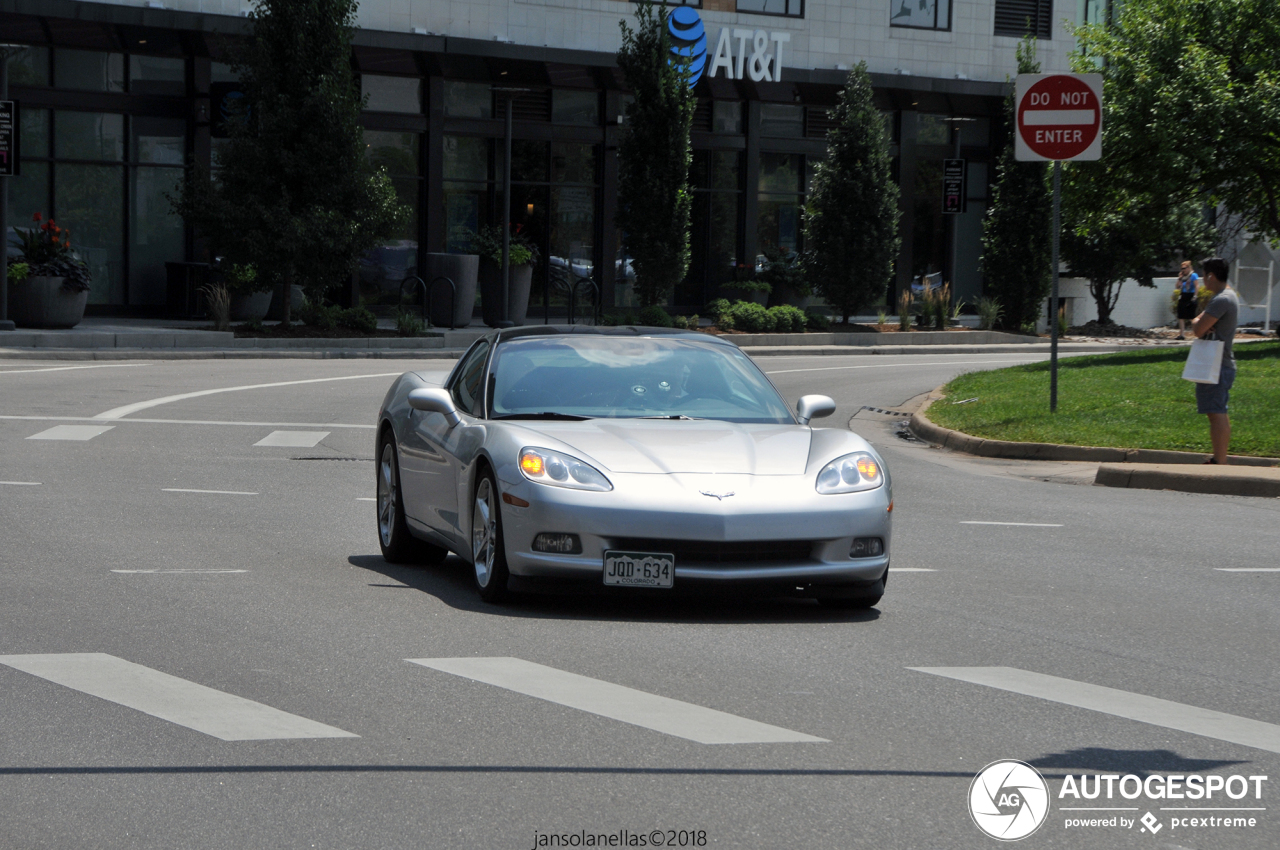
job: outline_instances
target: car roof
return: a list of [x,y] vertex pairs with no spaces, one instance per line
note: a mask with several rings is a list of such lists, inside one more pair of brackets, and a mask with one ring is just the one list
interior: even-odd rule
[[540,336],[587,335],[629,337],[648,336],[657,336],[678,337],[683,339],[733,347],[733,343],[715,336],[695,331],[671,328],[635,326],[544,325],[542,326],[524,326],[498,330],[495,335],[498,341],[506,341],[523,337]]

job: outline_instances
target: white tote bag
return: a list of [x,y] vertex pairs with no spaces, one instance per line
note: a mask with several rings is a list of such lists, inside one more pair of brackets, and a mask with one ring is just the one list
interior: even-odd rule
[[1208,384],[1216,384],[1219,380],[1224,347],[1224,343],[1220,340],[1198,339],[1191,344],[1189,355],[1182,374],[1183,379],[1197,383]]

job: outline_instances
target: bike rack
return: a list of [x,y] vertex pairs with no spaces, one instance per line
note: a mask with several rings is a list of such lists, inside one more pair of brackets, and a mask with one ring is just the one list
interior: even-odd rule
[[416,280],[417,288],[421,288],[423,297],[422,302],[422,316],[427,328],[433,327],[429,313],[430,302],[435,290],[436,284],[443,281],[449,284],[450,288],[449,315],[449,330],[455,329],[456,284],[449,277],[442,275],[433,279],[429,285],[425,283],[421,277],[416,275],[406,277],[400,288],[400,298],[403,303],[406,286]]
[[593,307],[591,317],[598,325],[601,297],[599,285],[591,278],[582,277],[576,283],[569,287],[569,312],[568,321],[570,325],[576,324],[576,295],[578,288],[585,283],[591,285],[594,291]]

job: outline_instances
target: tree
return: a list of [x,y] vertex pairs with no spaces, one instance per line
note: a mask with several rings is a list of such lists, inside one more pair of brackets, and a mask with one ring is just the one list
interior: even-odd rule
[[[1004,107],[1010,136],[998,160],[991,204],[984,219],[982,242],[982,266],[986,279],[985,292],[1001,304],[1003,325],[1016,330],[1036,321],[1040,308],[1051,287],[1052,223],[1052,195],[1046,181],[1046,163],[1016,161],[1014,148],[1015,108],[1014,98],[1011,93]],[[1016,49],[1018,73],[1040,73],[1040,65],[1035,59],[1035,40],[1027,36]]]
[[805,219],[805,271],[818,292],[843,314],[844,320],[882,297],[893,272],[894,261],[900,247],[898,189],[892,179],[885,120],[875,106],[867,68],[864,61],[851,70],[833,113],[833,125],[827,134],[828,158],[817,165]]
[[688,178],[692,155],[690,134],[696,101],[690,90],[688,64],[669,60],[672,55],[668,26],[669,14],[665,7],[655,10],[651,0],[636,0],[637,29],[633,30],[622,20],[622,46],[616,58],[633,98],[626,107],[627,122],[618,144],[619,208],[616,219],[636,272],[636,294],[642,307],[665,303],[676,284],[683,280],[689,266],[692,193]]
[[1244,218],[1249,229],[1272,238],[1280,238],[1280,66],[1280,0],[1128,0],[1110,26],[1088,25],[1075,31],[1082,50],[1076,65],[1103,73],[1107,99],[1105,155],[1113,172],[1128,175],[1138,185],[1207,192],[1211,199]]
[[1194,196],[1161,197],[1130,191],[1111,179],[1111,170],[1098,163],[1078,163],[1064,165],[1062,255],[1075,275],[1088,279],[1100,324],[1109,324],[1124,281],[1133,277],[1141,286],[1154,287],[1153,277],[1169,267],[1177,257],[1204,257],[1214,247],[1215,233],[1203,216],[1204,204]]
[[216,183],[204,174],[191,174],[174,208],[233,261],[253,264],[261,277],[280,284],[283,323],[290,323],[290,287],[300,277],[322,292],[325,285],[350,276],[360,255],[390,236],[407,210],[399,204],[385,170],[374,171],[367,163],[360,119],[362,104],[350,61],[356,4],[353,0],[259,0],[250,17],[254,29],[250,40],[239,48],[232,64],[243,85],[247,107],[230,117],[230,137],[219,155]]

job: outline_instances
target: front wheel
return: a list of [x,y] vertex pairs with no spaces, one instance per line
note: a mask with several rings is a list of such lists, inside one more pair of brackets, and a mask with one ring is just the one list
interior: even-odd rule
[[497,603],[506,596],[509,573],[506,560],[499,503],[498,489],[492,473],[486,470],[480,476],[476,487],[472,518],[473,576],[479,597],[485,602]]

